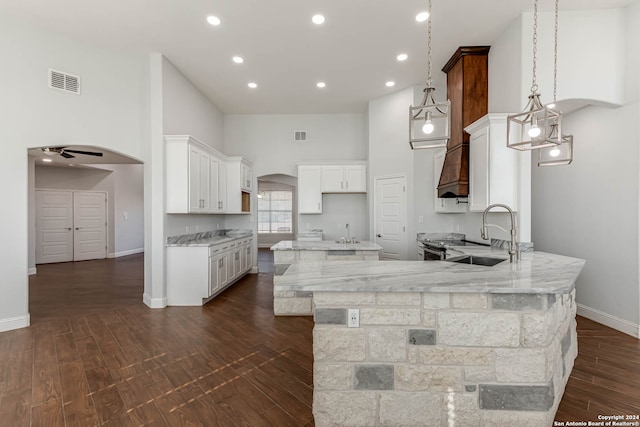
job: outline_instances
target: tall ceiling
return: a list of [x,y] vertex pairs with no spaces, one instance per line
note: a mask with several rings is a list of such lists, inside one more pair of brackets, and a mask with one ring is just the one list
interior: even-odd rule
[[[0,0],[0,12],[93,45],[133,53],[160,52],[181,71],[223,112],[229,114],[311,113],[344,113],[365,111],[367,101],[425,81],[427,25],[415,21],[416,14],[427,7],[427,0],[117,0],[99,2],[84,0]],[[433,0],[433,72],[437,74],[457,47],[463,45],[490,45],[520,13],[533,8],[533,0]],[[561,0],[560,9],[594,9],[623,7],[633,0]],[[540,11],[553,10],[553,0],[539,0]],[[326,17],[325,23],[318,26],[311,23],[311,16],[319,13]],[[205,21],[210,14],[219,17],[223,23],[215,28]],[[402,63],[395,59],[399,53],[408,53],[408,59]],[[244,57],[244,63],[238,65],[231,60],[234,55]],[[324,90],[316,87],[317,81],[327,82]],[[248,89],[248,82],[258,83],[258,89]],[[386,81],[395,81],[395,87],[385,87]]]

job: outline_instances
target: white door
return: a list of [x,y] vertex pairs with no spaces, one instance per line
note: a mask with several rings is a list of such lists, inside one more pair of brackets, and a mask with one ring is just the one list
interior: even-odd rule
[[74,246],[74,260],[78,261],[92,259],[99,259],[106,258],[106,193],[100,192],[74,192]]
[[72,191],[36,191],[36,264],[73,261],[73,204]]
[[383,248],[380,254],[380,259],[407,259],[406,208],[407,201],[406,196],[406,176],[375,178],[374,210],[375,208],[375,242]]

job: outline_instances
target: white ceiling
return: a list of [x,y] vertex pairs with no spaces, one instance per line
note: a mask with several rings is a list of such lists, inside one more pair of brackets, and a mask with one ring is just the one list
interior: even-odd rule
[[[21,18],[58,33],[62,33],[85,42],[120,51],[162,53],[226,114],[277,113],[331,113],[364,112],[368,101],[394,91],[424,82],[426,74],[426,24],[415,22],[415,15],[426,8],[427,0],[326,0],[313,2],[301,0],[115,0],[100,2],[81,0],[0,0],[0,13]],[[533,0],[433,0],[433,71],[437,74],[458,46],[490,45],[520,13],[533,8]],[[592,9],[622,7],[633,0],[561,0],[560,9]],[[317,13],[326,15],[326,23],[318,27],[311,23],[311,16]],[[215,28],[206,23],[206,17],[212,14],[221,18],[222,24]],[[553,10],[554,0],[540,0],[540,11]],[[230,60],[233,55],[241,55],[246,61],[239,66]],[[409,59],[403,63],[396,61],[396,55],[402,52],[409,54]],[[248,81],[256,81],[259,86],[255,91],[247,88]],[[324,90],[317,89],[315,83],[321,80],[328,84]],[[397,82],[394,88],[384,87],[388,79]]]

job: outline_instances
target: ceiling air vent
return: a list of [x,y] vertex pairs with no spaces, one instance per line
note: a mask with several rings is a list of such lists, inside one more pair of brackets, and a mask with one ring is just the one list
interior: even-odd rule
[[307,140],[307,132],[305,131],[294,131],[294,141],[297,142],[306,142]]
[[51,69],[49,69],[49,87],[55,89],[61,90],[67,92],[76,94],[80,94],[80,77]]

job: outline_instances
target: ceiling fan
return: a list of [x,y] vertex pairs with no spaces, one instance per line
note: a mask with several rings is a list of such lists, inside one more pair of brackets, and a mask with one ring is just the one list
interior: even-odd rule
[[100,152],[86,151],[67,149],[63,146],[64,147],[45,147],[41,149],[45,155],[51,156],[58,155],[68,159],[71,158],[75,158],[74,154],[78,154],[102,157],[103,153]]

